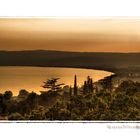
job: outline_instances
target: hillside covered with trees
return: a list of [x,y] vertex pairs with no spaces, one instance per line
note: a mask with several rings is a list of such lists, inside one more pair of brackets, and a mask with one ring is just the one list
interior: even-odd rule
[[[75,74],[73,87],[62,84],[64,83],[58,84],[59,78],[55,78],[49,79],[42,84],[42,90],[40,95],[34,92],[30,93],[24,89],[20,90],[18,96],[14,97],[12,91],[7,91],[4,93],[0,94],[0,119],[3,120],[62,120],[60,121],[69,120],[93,120],[91,121],[100,120],[114,121],[125,120],[140,120],[140,83],[132,81],[123,81],[116,87],[113,86],[112,80],[116,75],[109,76],[102,80],[98,81],[98,83],[94,83],[93,79],[88,76],[83,83],[85,83],[81,87],[77,86],[77,77]],[[99,83],[102,88],[98,87]]]
[[0,51],[0,66],[32,66],[51,67],[63,67],[82,68],[86,68],[110,71],[115,73],[118,74],[121,72],[126,73],[135,72],[139,72],[140,68],[139,61],[140,63],[140,53],[119,53],[91,52],[73,52],[55,51],[39,50],[36,50],[32,51]]

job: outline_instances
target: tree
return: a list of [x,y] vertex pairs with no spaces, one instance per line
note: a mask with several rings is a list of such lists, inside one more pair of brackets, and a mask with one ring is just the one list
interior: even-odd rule
[[28,99],[27,97],[26,101],[29,105],[31,110],[37,108],[38,106],[38,96],[35,92],[31,92],[28,96]]
[[29,94],[29,92],[27,90],[23,89],[22,88],[19,92],[18,98],[22,100],[28,99],[27,98]]
[[5,111],[5,107],[3,94],[0,94],[0,115],[4,113]]
[[78,91],[77,86],[77,78],[75,74],[74,81],[74,95],[77,95],[77,89]]
[[3,96],[5,100],[10,100],[12,98],[13,94],[11,91],[5,91],[4,95]]
[[87,81],[84,81],[83,92],[85,95],[88,91],[87,90]]
[[44,85],[42,87],[46,89],[50,89],[47,91],[53,93],[60,92],[62,90],[61,86],[65,84],[64,83],[58,84],[57,83],[60,78],[52,78],[44,82]]
[[86,93],[92,93],[93,91],[93,82],[92,78],[89,77],[91,76],[88,76],[86,81],[84,81],[83,91],[84,95]]
[[93,81],[91,77],[90,80],[90,91],[93,92]]
[[104,90],[105,91],[109,92],[107,91],[111,92],[113,87],[112,80],[113,76],[109,76],[107,77],[106,77],[98,82],[102,85],[102,86]]
[[0,94],[0,104],[4,103],[3,102],[3,94]]
[[19,92],[19,96],[18,94],[19,98],[21,96],[28,96],[29,94],[29,92],[27,90],[23,89],[22,88]]

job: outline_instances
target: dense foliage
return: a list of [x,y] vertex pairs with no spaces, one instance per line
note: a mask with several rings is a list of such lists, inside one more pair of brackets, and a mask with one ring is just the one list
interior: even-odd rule
[[21,90],[15,100],[11,91],[7,91],[3,94],[0,94],[0,115],[2,119],[6,117],[10,120],[94,120],[107,120],[111,121],[116,120],[140,120],[140,83],[131,81],[123,81],[119,86],[114,89],[110,79],[109,80],[105,79],[104,82],[102,79],[103,89],[98,91],[90,77],[88,77],[83,86],[77,87],[76,75],[74,81],[74,88],[70,87],[64,87],[68,89],[66,93],[62,87],[62,84],[57,84],[57,79],[50,79],[44,83],[45,90],[48,86],[48,90],[46,90],[39,95],[33,92],[29,93],[25,90]]

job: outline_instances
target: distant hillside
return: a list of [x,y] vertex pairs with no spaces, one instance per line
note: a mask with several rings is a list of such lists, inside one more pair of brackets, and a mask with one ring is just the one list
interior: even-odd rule
[[69,52],[55,51],[51,51],[37,50],[35,51],[0,51],[0,66],[43,66],[43,67],[47,66],[52,67],[50,66],[57,67],[71,67],[86,68],[90,68],[108,70],[114,72],[118,72],[121,70],[134,70],[139,71],[140,69],[140,53],[102,53],[90,52],[92,53],[84,52]]

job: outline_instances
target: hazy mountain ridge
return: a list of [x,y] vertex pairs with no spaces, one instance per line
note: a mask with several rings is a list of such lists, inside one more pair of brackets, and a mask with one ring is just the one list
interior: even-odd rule
[[44,66],[55,67],[71,67],[86,68],[90,68],[108,70],[113,72],[117,72],[120,70],[126,70],[124,69],[130,70],[134,70],[139,71],[140,69],[140,53],[120,53],[92,52],[75,52],[55,51],[35,50],[33,51],[0,51],[0,66],[39,66],[46,67]]

